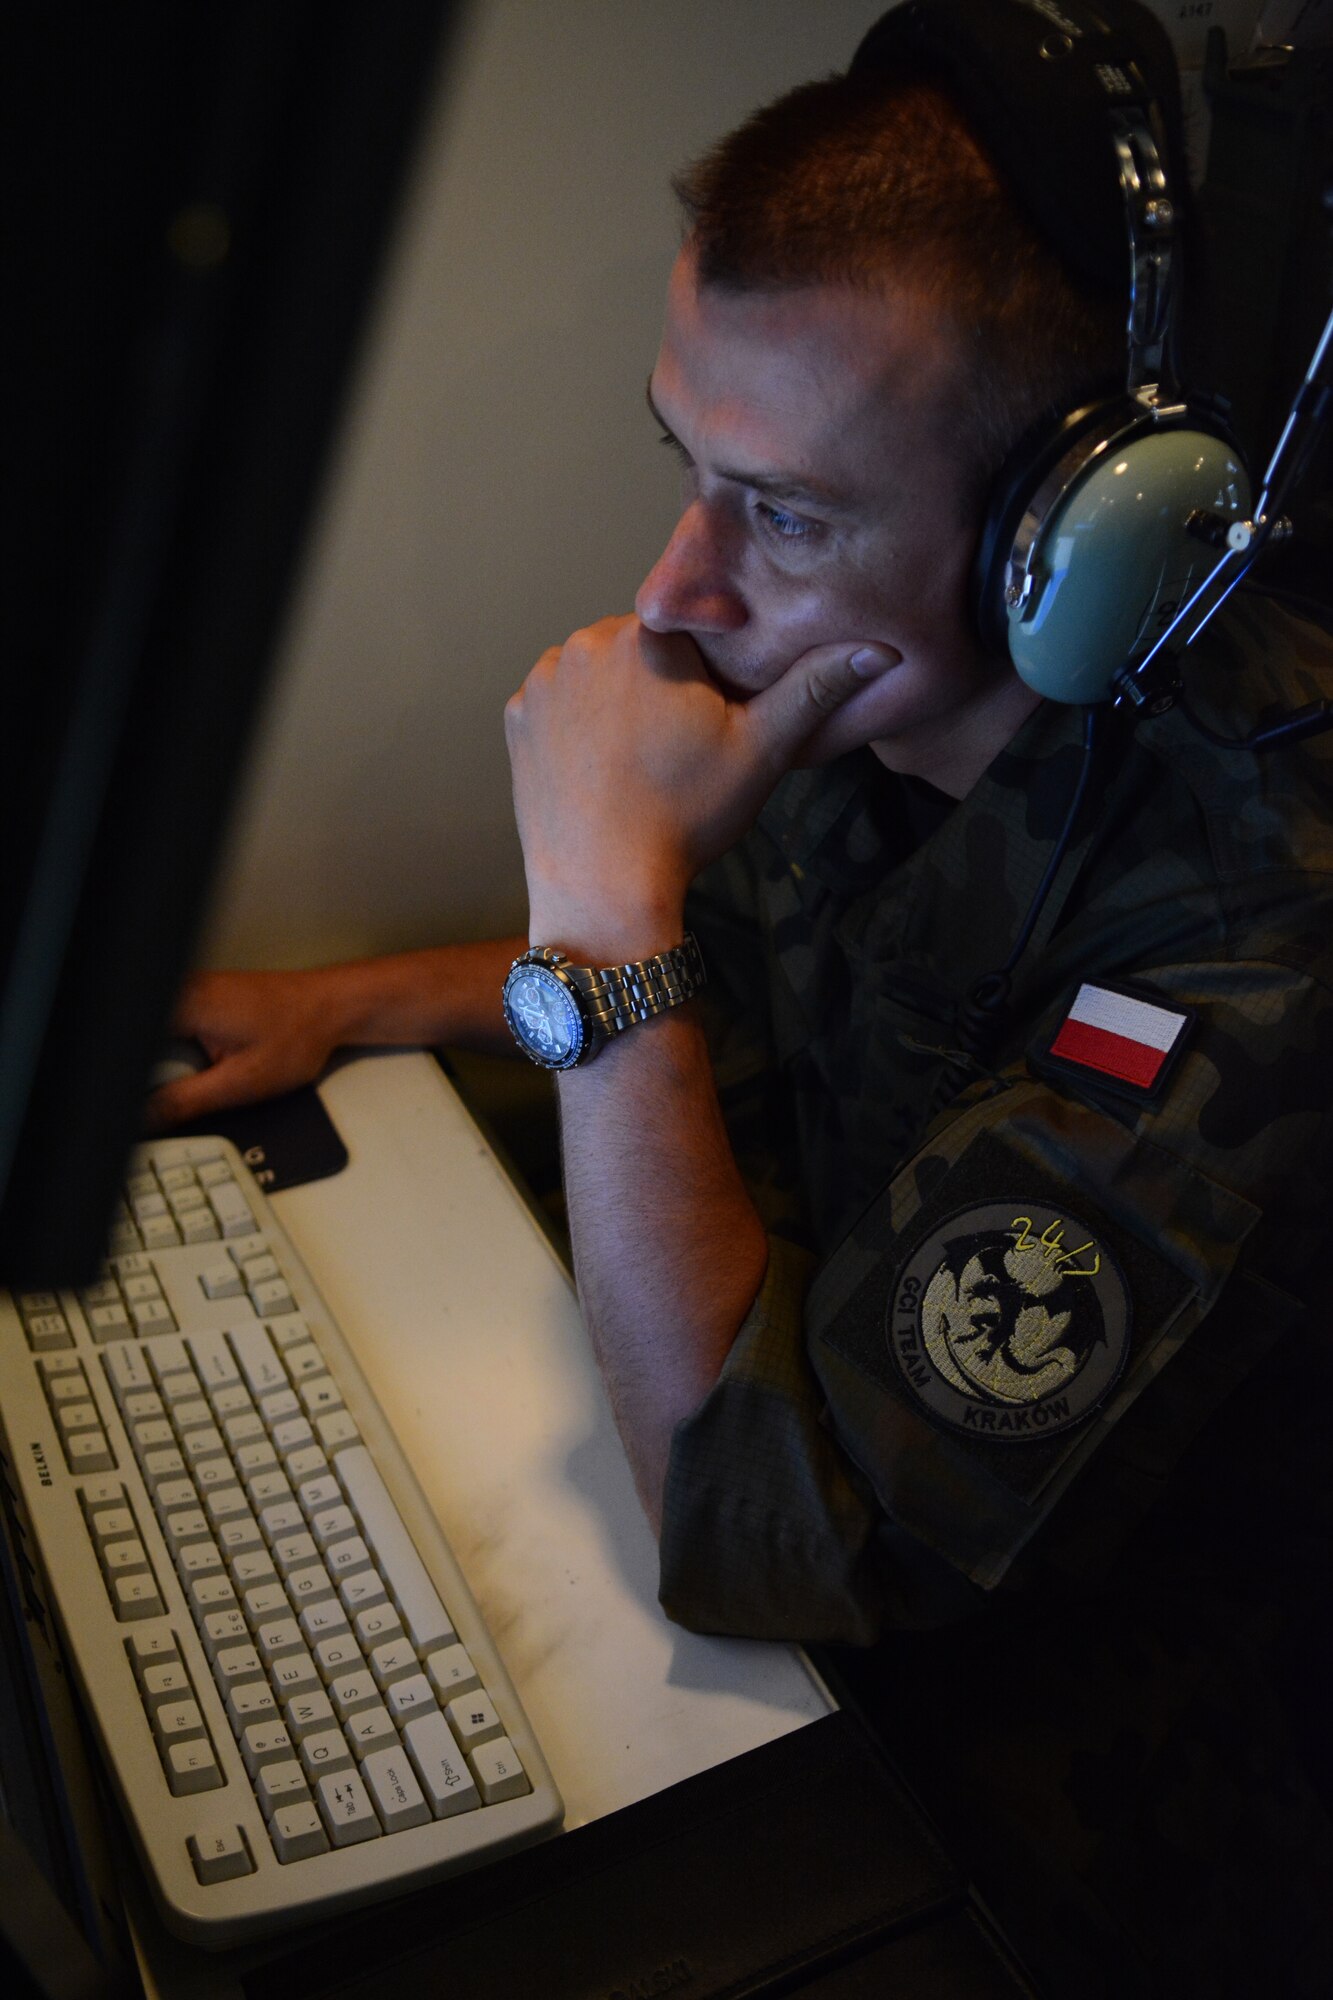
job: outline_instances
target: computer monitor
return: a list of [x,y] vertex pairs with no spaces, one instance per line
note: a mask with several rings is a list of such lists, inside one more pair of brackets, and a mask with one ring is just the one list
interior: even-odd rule
[[442,0],[403,0],[375,9],[353,0],[283,0],[283,4],[10,10],[3,28],[11,164],[3,191],[14,261],[5,276],[12,336],[3,599],[10,631],[0,688],[0,1282],[29,1288],[82,1281],[97,1263],[124,1158],[140,1127],[147,1076],[188,959],[225,816],[277,640],[325,456],[422,109],[438,75],[451,8]]

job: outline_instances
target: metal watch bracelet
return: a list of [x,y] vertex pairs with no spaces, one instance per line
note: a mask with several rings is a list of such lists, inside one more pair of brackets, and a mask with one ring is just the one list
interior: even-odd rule
[[587,1003],[591,1027],[600,1034],[609,1037],[691,999],[706,982],[706,971],[697,942],[691,933],[680,943],[648,959],[599,968],[577,967],[569,964],[560,953],[561,969],[576,982]]

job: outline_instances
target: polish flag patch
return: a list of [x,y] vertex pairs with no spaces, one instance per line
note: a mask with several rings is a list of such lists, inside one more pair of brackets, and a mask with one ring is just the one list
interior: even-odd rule
[[1080,987],[1046,1054],[1066,1067],[1086,1072],[1138,1096],[1149,1097],[1157,1094],[1181,1049],[1194,1013],[1140,993],[1084,982]]

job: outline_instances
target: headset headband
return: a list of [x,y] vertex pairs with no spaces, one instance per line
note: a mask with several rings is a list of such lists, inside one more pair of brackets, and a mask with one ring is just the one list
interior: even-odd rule
[[[1125,292],[1130,273],[1126,255],[1127,212],[1108,135],[1114,118],[1131,128],[1158,124],[1151,136],[1168,179],[1179,193],[1186,188],[1178,75],[1168,36],[1156,17],[1133,0],[904,0],[867,32],[853,59],[849,74],[901,73],[906,66],[938,77],[958,100],[1036,227],[1078,274],[1097,288]],[[1149,164],[1139,159],[1145,204],[1159,197]]]

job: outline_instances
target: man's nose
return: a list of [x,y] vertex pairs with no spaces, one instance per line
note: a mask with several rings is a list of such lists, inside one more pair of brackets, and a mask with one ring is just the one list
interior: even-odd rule
[[645,627],[656,632],[723,633],[739,629],[746,621],[747,609],[733,579],[734,558],[726,528],[704,501],[696,498],[686,507],[664,551],[639,588],[634,608]]

